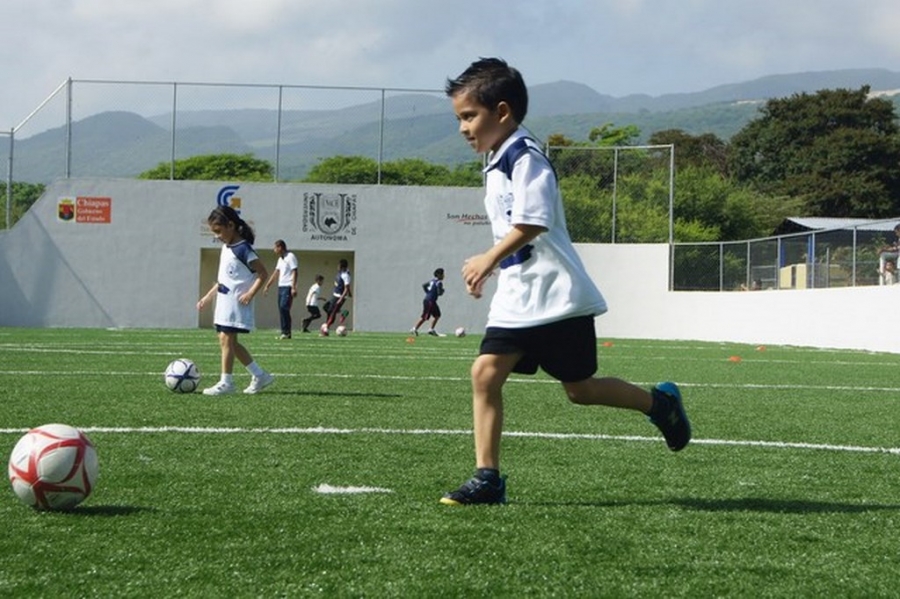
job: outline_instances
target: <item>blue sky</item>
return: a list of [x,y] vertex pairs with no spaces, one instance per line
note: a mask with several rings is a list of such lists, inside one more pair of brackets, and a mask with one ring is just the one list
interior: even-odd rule
[[359,86],[437,89],[478,56],[501,56],[519,68],[530,85],[568,79],[586,84],[599,92],[615,96],[691,92],[768,75],[850,68],[885,68],[900,72],[900,3],[895,0],[513,0],[487,3],[428,0],[36,0],[4,0],[0,5],[6,51],[0,54],[0,70],[6,78],[0,89],[0,131],[16,126],[67,78],[95,79]]

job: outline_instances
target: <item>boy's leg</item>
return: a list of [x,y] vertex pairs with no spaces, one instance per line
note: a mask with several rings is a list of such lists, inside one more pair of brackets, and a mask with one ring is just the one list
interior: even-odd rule
[[[505,482],[499,475],[500,442],[502,434],[503,416],[502,388],[512,370],[521,357],[521,354],[481,354],[474,362],[471,370],[473,394],[473,423],[476,463],[476,475],[458,489],[444,495],[440,502],[448,505],[489,504],[506,503]],[[485,477],[485,471],[491,471],[491,478]]]
[[471,369],[473,396],[473,428],[475,440],[476,468],[490,468],[499,470],[500,439],[502,434],[503,414],[502,388],[517,362],[521,359],[521,354],[483,354],[477,357]]
[[652,423],[662,432],[668,446],[673,451],[679,451],[687,445],[691,438],[691,426],[683,406],[680,392],[674,383],[660,383],[648,392],[637,386],[617,378],[591,378],[573,383],[564,381],[563,386],[571,402],[583,405],[601,405],[638,410],[647,415]]
[[582,405],[602,405],[637,410],[646,414],[650,412],[652,405],[652,396],[649,392],[631,383],[617,378],[610,377],[598,378],[592,377],[578,382],[566,382],[562,383],[568,397],[571,402]]

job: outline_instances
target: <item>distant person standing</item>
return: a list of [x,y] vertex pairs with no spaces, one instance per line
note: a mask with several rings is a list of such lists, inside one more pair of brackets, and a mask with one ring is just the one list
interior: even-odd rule
[[[326,303],[328,315],[325,325],[326,330],[330,328],[338,314],[341,313],[341,309],[348,298],[352,297],[351,284],[351,276],[347,259],[341,259],[339,262],[339,269],[335,278],[332,296],[328,303]],[[342,316],[342,320],[347,316]]]
[[292,322],[291,311],[294,298],[297,294],[298,261],[295,255],[288,251],[284,240],[280,239],[274,243],[274,252],[278,257],[276,268],[266,282],[264,289],[265,295],[277,277],[278,283],[278,304],[281,333],[279,340],[292,339]]
[[428,320],[432,319],[431,326],[428,334],[434,336],[440,336],[436,330],[436,326],[441,316],[441,311],[438,305],[438,299],[444,292],[443,282],[444,276],[444,268],[437,268],[433,274],[433,278],[422,285],[425,294],[421,316],[410,332],[418,337],[418,328]]
[[309,315],[302,322],[302,332],[308,333],[310,324],[321,317],[320,309],[318,305],[320,301],[325,301],[320,297],[321,291],[321,285],[324,281],[324,277],[320,274],[315,277],[314,283],[310,287],[307,294],[305,303]]

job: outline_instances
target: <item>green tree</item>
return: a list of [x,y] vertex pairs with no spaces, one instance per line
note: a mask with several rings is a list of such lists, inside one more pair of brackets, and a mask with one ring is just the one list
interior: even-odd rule
[[172,174],[172,164],[168,162],[160,163],[155,167],[138,175],[139,179],[167,180],[171,178],[175,180],[210,180],[255,181],[272,181],[274,170],[271,164],[267,161],[255,158],[252,154],[237,155],[233,154],[217,154],[213,155],[202,155],[174,161],[174,178]]
[[713,134],[708,133],[695,136],[678,129],[668,129],[653,133],[648,140],[649,145],[674,145],[676,154],[676,168],[680,169],[687,166],[704,167],[710,167],[723,176],[728,176],[728,144]]
[[[10,208],[11,216],[9,225],[10,227],[21,218],[40,197],[44,193],[45,185],[39,184],[20,182],[13,182]],[[5,215],[3,221],[5,224]]]
[[317,164],[310,169],[303,181],[314,183],[347,184],[376,184],[378,180],[378,163],[373,159],[361,156],[335,156],[320,160]]
[[[442,165],[435,165],[419,159],[403,159],[395,161],[389,161],[382,164],[381,183],[391,185],[450,186],[479,186],[483,183],[480,162],[473,162],[460,165],[452,169]],[[313,167],[304,179],[304,182],[342,184],[378,184],[378,163],[372,159],[360,156],[336,156],[322,160]]]
[[735,179],[767,194],[802,199],[806,214],[819,216],[884,218],[900,212],[900,142],[893,103],[881,98],[870,98],[868,85],[856,90],[823,90],[813,94],[796,94],[788,98],[770,100],[761,111],[762,116],[748,124],[732,138],[729,164]]

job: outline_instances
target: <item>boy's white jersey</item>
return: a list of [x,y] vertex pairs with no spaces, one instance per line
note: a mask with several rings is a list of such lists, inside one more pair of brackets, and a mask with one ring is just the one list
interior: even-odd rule
[[321,291],[321,287],[319,283],[313,283],[310,287],[307,294],[306,299],[306,306],[314,306],[318,305],[318,303]]
[[239,302],[239,297],[246,293],[251,287],[256,278],[256,274],[248,265],[257,260],[258,256],[250,244],[245,240],[232,245],[223,245],[220,257],[217,279],[219,287],[215,307],[214,324],[249,330],[255,329],[254,302],[244,305]]
[[497,287],[490,306],[487,325],[508,328],[521,328],[535,326],[579,316],[603,314],[608,309],[605,300],[587,273],[573,246],[569,236],[555,172],[539,146],[519,129],[506,140],[497,152],[492,153],[486,169],[486,186],[485,207],[490,220],[495,244],[504,238],[516,224],[545,227],[544,232],[515,254],[501,262]]

